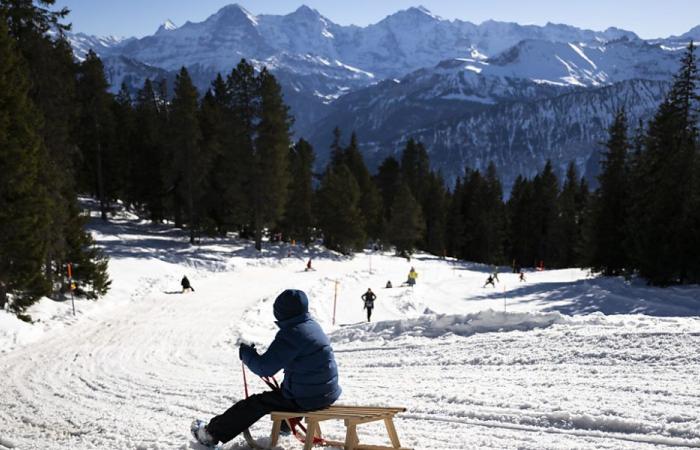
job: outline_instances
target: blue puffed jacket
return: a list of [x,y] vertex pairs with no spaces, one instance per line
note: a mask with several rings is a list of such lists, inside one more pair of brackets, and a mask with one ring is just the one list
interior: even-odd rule
[[286,290],[276,298],[274,305],[274,314],[280,329],[266,352],[260,356],[253,347],[241,346],[241,359],[250,370],[259,376],[271,376],[284,368],[284,379],[281,387],[284,397],[295,401],[302,410],[312,410],[330,406],[338,399],[342,391],[338,383],[338,371],[330,341],[319,325],[308,313],[308,299],[303,291],[295,290]]

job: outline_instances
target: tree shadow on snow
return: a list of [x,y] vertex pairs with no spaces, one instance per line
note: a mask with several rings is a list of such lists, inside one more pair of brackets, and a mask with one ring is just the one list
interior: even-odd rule
[[547,312],[555,311],[568,315],[589,314],[599,312],[607,315],[624,314],[641,314],[662,317],[688,317],[700,315],[700,286],[689,286],[665,288],[649,287],[639,282],[630,284],[619,278],[598,278],[568,282],[549,282],[525,284],[505,292],[497,288],[491,293],[470,298],[469,301],[492,300],[513,299],[518,303],[537,303],[541,305],[552,304],[542,309]]
[[142,221],[127,219],[112,219],[105,223],[98,219],[92,219],[88,227],[96,233],[96,240],[109,258],[128,258],[157,259],[165,262],[207,267],[213,269],[225,266],[226,260],[235,257],[251,259],[276,259],[282,261],[296,259],[301,267],[305,267],[309,258],[319,258],[345,261],[348,257],[315,247],[307,248],[301,245],[292,246],[288,243],[280,242],[264,242],[262,252],[257,251],[254,247],[254,242],[232,236],[220,237],[200,237],[197,244],[190,244],[188,231],[165,225],[153,224]]

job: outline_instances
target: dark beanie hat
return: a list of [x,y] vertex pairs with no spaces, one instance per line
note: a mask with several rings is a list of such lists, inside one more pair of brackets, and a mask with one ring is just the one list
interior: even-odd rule
[[279,322],[308,312],[308,299],[304,291],[289,289],[282,292],[276,299],[274,303],[274,316]]

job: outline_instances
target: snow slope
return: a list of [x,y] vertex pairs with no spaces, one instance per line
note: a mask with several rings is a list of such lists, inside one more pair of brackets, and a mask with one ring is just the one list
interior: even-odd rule
[[[404,405],[409,409],[396,423],[403,445],[417,449],[514,448],[532,449],[700,447],[700,361],[700,288],[687,287],[662,290],[620,280],[591,278],[577,269],[528,273],[526,284],[502,269],[498,288],[482,288],[490,267],[419,255],[410,262],[384,254],[359,254],[349,259],[318,249],[307,250],[272,244],[258,256],[247,242],[230,239],[206,239],[198,246],[190,246],[181,232],[147,224],[126,213],[107,225],[93,223],[95,236],[111,257],[112,292],[99,302],[77,301],[78,317],[70,316],[70,304],[44,300],[29,311],[39,322],[29,326],[0,311],[0,449],[197,449],[188,436],[189,421],[196,417],[209,418],[242,397],[243,387],[235,343],[242,338],[265,347],[275,334],[271,304],[282,289],[295,286],[308,292],[312,313],[331,336],[340,369],[344,404]],[[365,323],[360,295],[371,286],[378,296],[372,324]],[[419,273],[417,287],[382,288],[388,279],[399,286],[412,264]],[[370,425],[360,428],[361,439],[369,443],[383,443],[382,429]],[[179,295],[179,279],[186,273],[197,292]],[[271,425],[264,419],[252,429],[264,444]],[[341,424],[329,424],[326,435],[343,437]],[[226,450],[248,448],[239,437],[225,446]],[[278,448],[300,448],[299,444],[288,438]],[[302,270],[311,255],[316,272]],[[262,382],[252,379],[251,390],[263,390]],[[333,300],[337,285],[336,325],[333,321]]]

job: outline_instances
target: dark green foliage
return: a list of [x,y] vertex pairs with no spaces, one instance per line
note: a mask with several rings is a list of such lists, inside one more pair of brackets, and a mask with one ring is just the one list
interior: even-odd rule
[[82,154],[82,167],[79,188],[83,191],[96,195],[100,203],[101,218],[106,221],[110,201],[116,199],[118,195],[118,182],[115,177],[119,174],[117,156],[114,147],[114,123],[111,106],[113,99],[108,92],[109,85],[106,79],[102,62],[93,51],[89,51],[85,60],[81,63],[78,76],[77,90],[78,100],[80,104],[80,117],[78,127],[79,146]]
[[401,168],[399,162],[392,157],[388,157],[382,162],[374,179],[381,196],[383,208],[384,222],[388,222],[391,218],[391,206],[401,184]]
[[[108,278],[107,272],[108,260],[96,245],[91,235],[84,230],[88,217],[83,217],[79,215],[78,205],[75,203],[70,206],[72,210],[70,216],[73,222],[66,231],[66,238],[69,250],[66,260],[73,264],[73,279],[77,285],[76,294],[84,296],[91,299],[95,299],[107,293],[111,282]],[[63,284],[63,292],[67,292],[68,284]]]
[[165,203],[166,188],[165,181],[167,114],[165,102],[156,92],[151,80],[147,79],[143,87],[137,94],[134,113],[135,119],[134,159],[130,179],[131,202],[136,205],[138,210],[144,211],[153,222],[160,222],[166,218]]
[[112,145],[114,152],[115,172],[112,177],[115,184],[115,189],[117,197],[130,203],[134,200],[133,190],[133,186],[131,182],[131,175],[135,170],[134,164],[135,156],[134,152],[135,142],[135,135],[134,131],[136,126],[134,114],[134,110],[131,97],[125,84],[122,84],[121,89],[112,102],[112,115],[114,119],[114,141]]
[[558,207],[559,183],[551,164],[548,160],[542,172],[534,178],[533,183],[534,197],[536,201],[534,205],[534,215],[536,247],[535,260],[549,267],[560,267],[563,251],[558,242],[559,236],[559,211]]
[[0,77],[0,305],[5,306],[8,293],[12,299],[11,308],[20,311],[40,297],[49,293],[50,285],[43,272],[47,248],[47,231],[49,196],[41,182],[40,173],[47,159],[39,132],[40,126],[39,114],[29,97],[29,80],[25,66],[8,33],[5,23],[0,20]]
[[360,206],[362,214],[365,219],[365,234],[372,239],[377,239],[381,237],[382,231],[382,201],[378,188],[373,182],[371,176],[358,147],[356,134],[352,133],[349,145],[342,154],[342,161],[348,168],[354,176],[359,186],[361,195],[360,200]]
[[[9,24],[10,35],[14,40],[22,61],[1,58],[4,69],[13,70],[25,63],[29,79],[29,97],[36,108],[33,112],[35,123],[26,129],[35,129],[40,140],[40,152],[35,154],[32,146],[26,147],[27,157],[38,156],[38,168],[39,184],[34,193],[37,198],[47,196],[40,207],[29,203],[14,210],[3,210],[6,214],[23,217],[28,208],[36,208],[42,218],[36,227],[36,233],[43,233],[43,243],[38,246],[29,239],[26,243],[16,239],[15,245],[22,245],[28,261],[39,247],[43,247],[43,263],[35,276],[37,281],[33,286],[34,294],[25,296],[22,306],[26,306],[41,293],[55,292],[66,287],[65,264],[72,258],[94,261],[103,259],[97,250],[77,243],[90,238],[84,229],[84,223],[80,218],[76,200],[76,179],[82,179],[77,169],[81,162],[81,156],[78,150],[76,134],[79,129],[77,122],[80,106],[76,97],[76,75],[79,69],[74,61],[70,44],[58,34],[58,38],[52,38],[46,33],[51,29],[61,31],[69,28],[59,22],[67,14],[67,10],[51,11],[49,7],[54,4],[54,0],[46,1],[0,0],[0,22]],[[106,266],[101,266],[84,274],[85,284],[105,285],[99,280],[106,280]],[[30,184],[32,164],[27,164],[26,182]],[[6,106],[0,102],[0,110]]]
[[171,155],[168,179],[171,185],[174,196],[174,213],[176,218],[180,209],[184,210],[189,230],[190,243],[195,243],[196,233],[200,225],[201,207],[201,200],[204,194],[203,184],[208,168],[208,162],[201,149],[201,131],[199,126],[198,107],[198,94],[186,69],[183,67],[175,80],[175,94],[171,105],[169,129]]
[[43,36],[52,29],[57,29],[62,32],[70,29],[70,25],[65,25],[60,21],[68,15],[69,10],[65,7],[57,11],[48,8],[55,4],[55,0],[0,0],[0,17],[6,18],[6,21],[10,35],[17,39],[24,41]]
[[630,147],[627,136],[627,122],[625,113],[621,110],[617,115],[614,122],[610,128],[610,137],[606,145],[607,149],[602,158],[602,171],[599,177],[599,187],[593,199],[591,219],[589,226],[591,235],[588,241],[590,255],[589,264],[594,270],[599,271],[608,276],[619,275],[629,266],[627,247],[627,218],[629,213],[630,195],[628,164],[628,152]]
[[388,225],[387,235],[389,243],[395,246],[397,254],[401,254],[412,253],[423,234],[425,225],[420,205],[412,194],[410,189],[407,184],[401,184],[396,194],[391,211],[391,219]]
[[536,227],[535,207],[536,201],[533,182],[520,176],[516,180],[512,189],[510,198],[507,204],[508,220],[509,225],[508,242],[510,249],[510,262],[516,269],[520,267],[532,267],[537,266],[537,237],[535,233]]
[[502,189],[496,173],[495,166],[490,164],[485,178],[479,171],[467,171],[465,182],[458,184],[459,192],[455,189],[450,216],[450,226],[460,236],[449,246],[456,256],[473,261],[495,264],[503,262],[504,257],[503,244],[505,236],[505,213],[502,198]]
[[634,161],[632,179],[633,187],[629,229],[633,263],[641,275],[654,284],[665,285],[699,279],[691,270],[698,257],[691,245],[698,232],[693,218],[697,208],[693,203],[694,170],[696,166],[698,133],[697,98],[698,78],[693,42],[683,58],[679,73],[675,78],[673,87],[649,125],[643,150]]
[[253,160],[250,184],[250,195],[253,218],[252,226],[254,231],[257,249],[261,250],[262,232],[265,227],[274,227],[283,215],[287,197],[287,191],[290,179],[288,169],[289,160],[288,153],[291,146],[290,137],[290,131],[292,120],[289,115],[288,108],[283,102],[281,88],[273,75],[263,68],[259,76],[260,94],[260,106],[259,119],[255,131]]
[[446,252],[446,231],[448,198],[444,180],[440,174],[431,173],[428,178],[423,209],[423,216],[425,220],[425,249],[429,252],[436,255],[445,256]]
[[324,243],[328,248],[339,251],[346,254],[363,248],[366,237],[364,230],[365,226],[359,203],[361,195],[357,182],[347,166],[342,164],[334,168],[329,166],[324,175],[317,193],[316,212],[318,223],[323,233]]
[[425,194],[427,187],[428,177],[430,174],[429,157],[422,143],[414,141],[411,137],[408,141],[402,155],[401,162],[401,171],[402,179],[409,187],[413,196],[423,205]]
[[290,150],[290,169],[291,179],[284,220],[282,227],[286,232],[289,239],[302,242],[306,245],[310,243],[314,226],[313,203],[312,169],[315,156],[312,146],[306,140],[300,139]]

